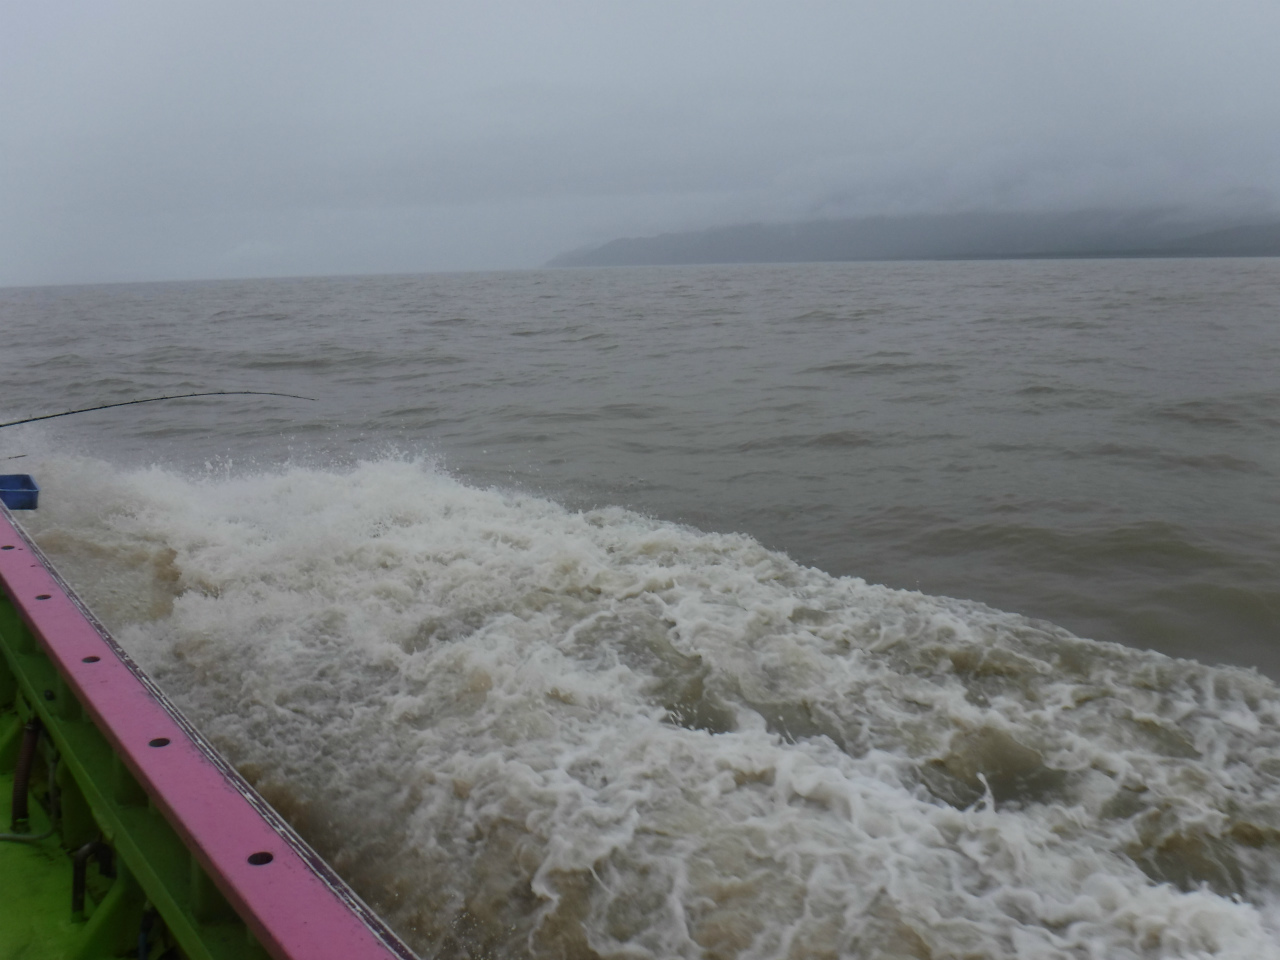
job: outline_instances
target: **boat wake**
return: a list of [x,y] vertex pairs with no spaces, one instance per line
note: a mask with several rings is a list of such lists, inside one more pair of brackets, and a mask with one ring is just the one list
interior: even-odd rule
[[295,468],[190,478],[158,468],[127,472],[94,460],[51,456],[31,465],[46,493],[28,525],[46,551],[122,642],[255,784],[424,957],[806,958],[811,957],[1280,957],[1280,690],[1260,675],[1077,638],[1056,627],[972,603],[885,588],[804,567],[742,535],[705,533],[613,508],[576,513],[534,496],[468,487],[424,463],[387,459],[343,469]]

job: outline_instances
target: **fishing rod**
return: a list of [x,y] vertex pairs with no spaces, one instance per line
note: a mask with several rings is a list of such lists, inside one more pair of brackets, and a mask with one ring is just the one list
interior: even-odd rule
[[163,396],[105,404],[74,410],[21,419],[0,424],[1,428],[100,410],[130,405],[196,397],[244,395],[272,396],[313,401],[317,399],[282,393],[258,391],[215,391]]

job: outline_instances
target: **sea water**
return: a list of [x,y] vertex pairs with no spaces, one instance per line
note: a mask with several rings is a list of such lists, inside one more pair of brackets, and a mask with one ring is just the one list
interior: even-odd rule
[[1279,597],[1280,551],[1280,261],[1254,260],[812,265],[232,282],[1,291],[0,420],[169,392],[260,388],[317,397],[179,400],[0,430],[0,466],[37,475],[42,509],[23,518],[52,558],[125,644],[254,783],[425,957],[1280,957],[1280,696]]

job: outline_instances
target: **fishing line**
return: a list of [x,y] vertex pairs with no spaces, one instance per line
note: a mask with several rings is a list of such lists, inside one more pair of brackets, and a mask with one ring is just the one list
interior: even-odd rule
[[317,399],[281,393],[257,391],[216,391],[163,396],[105,404],[91,407],[0,423],[0,428],[117,407],[168,400],[198,397],[241,395],[273,396],[313,401]]

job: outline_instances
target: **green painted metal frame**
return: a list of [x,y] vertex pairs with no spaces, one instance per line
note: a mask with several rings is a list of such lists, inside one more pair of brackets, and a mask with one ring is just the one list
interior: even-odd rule
[[[45,922],[33,914],[23,918],[34,939],[21,945],[0,929],[0,951],[32,960],[90,960],[138,955],[138,938],[145,910],[153,910],[160,918],[151,935],[154,956],[169,942],[190,960],[257,960],[268,956],[84,711],[0,587],[0,781],[4,787],[1,829],[7,829],[12,776],[23,726],[31,716],[39,717],[47,742],[58,755],[56,780],[62,808],[54,836],[38,844],[0,843],[0,868],[12,882],[11,869],[42,869],[67,878],[62,904],[50,900],[49,883],[33,883],[22,903],[0,904],[5,913],[21,908],[45,913]],[[87,892],[85,918],[71,916],[71,852],[98,838],[115,851],[115,879],[97,876]],[[43,832],[48,815],[37,802],[32,804],[32,835]],[[46,746],[37,762],[39,773],[32,783],[46,779],[52,751]]]
[[[63,802],[55,821],[59,843],[47,844],[49,869],[65,869],[66,853],[78,849],[76,864],[103,848],[121,863],[117,878],[97,877],[97,893],[85,902],[85,927],[74,948],[28,949],[24,957],[139,955],[130,933],[161,919],[155,938],[175,943],[165,958],[271,957],[287,960],[413,960],[413,953],[198,732],[93,616],[0,503],[0,715],[9,769],[14,765],[16,729],[23,717],[38,717],[45,727],[43,762],[56,768]],[[66,913],[56,905],[48,911],[56,928]]]

